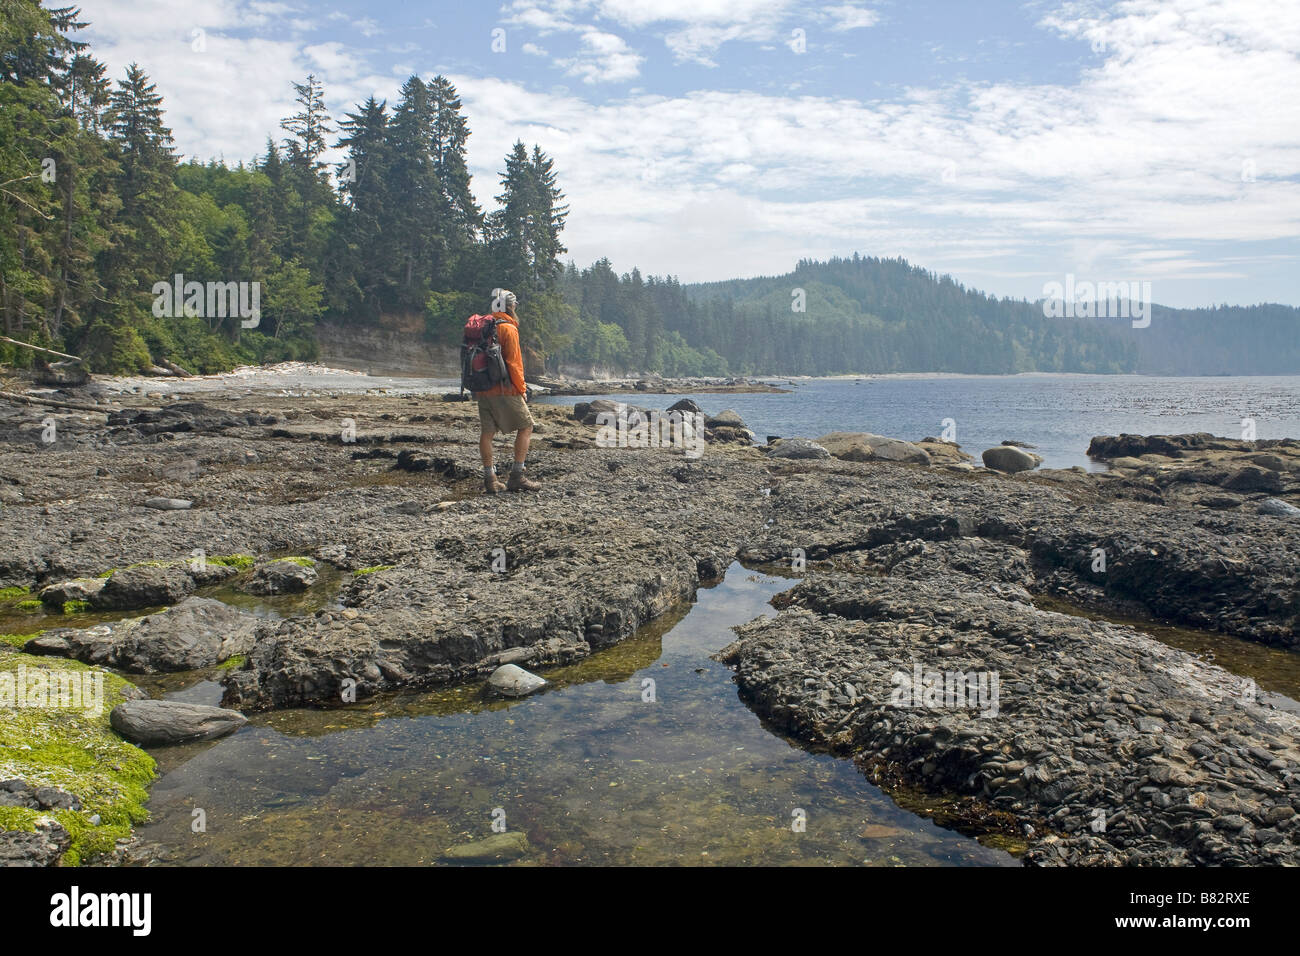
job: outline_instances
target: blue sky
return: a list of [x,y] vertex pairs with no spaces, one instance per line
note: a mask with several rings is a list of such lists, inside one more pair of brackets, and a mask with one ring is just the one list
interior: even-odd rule
[[503,3],[296,2],[292,0],[84,0],[94,50],[116,74],[135,59],[157,80],[182,154],[233,161],[255,155],[292,106],[291,82],[315,71],[336,117],[371,94],[393,101],[405,76],[446,74],[460,90],[472,131],[470,158],[477,197],[490,209],[502,158],[516,137],[551,152],[572,209],[565,241],[580,267],[607,255],[617,268],[698,281],[786,272],[798,258],[851,254],[899,256],[993,294],[1037,298],[1053,280],[1151,281],[1155,301],[1176,306],[1274,301],[1300,305],[1300,4],[1275,0],[1120,0],[1106,3],[853,0],[513,0]]

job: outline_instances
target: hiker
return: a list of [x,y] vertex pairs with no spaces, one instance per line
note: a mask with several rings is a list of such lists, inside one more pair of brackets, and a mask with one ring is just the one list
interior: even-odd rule
[[[541,487],[525,476],[525,463],[534,423],[526,403],[527,393],[519,338],[516,296],[508,290],[498,289],[494,291],[493,310],[486,320],[483,338],[494,337],[500,353],[491,359],[498,371],[490,377],[499,381],[487,389],[472,391],[478,403],[480,423],[480,452],[482,461],[485,493],[495,494],[505,491],[532,491]],[[495,433],[516,431],[513,460],[507,483],[503,485],[497,478],[494,465],[492,441]],[[467,325],[467,341],[471,334]],[[481,317],[472,317],[470,323]]]

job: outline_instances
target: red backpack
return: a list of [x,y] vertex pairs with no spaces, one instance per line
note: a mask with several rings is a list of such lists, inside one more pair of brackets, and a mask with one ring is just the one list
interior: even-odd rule
[[471,315],[465,324],[461,348],[461,391],[484,392],[494,387],[509,376],[497,335],[497,326],[505,321],[492,315]]

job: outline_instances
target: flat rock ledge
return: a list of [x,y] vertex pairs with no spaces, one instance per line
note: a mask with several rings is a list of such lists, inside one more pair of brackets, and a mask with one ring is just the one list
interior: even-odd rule
[[1024,858],[1031,865],[1294,865],[1300,862],[1300,717],[1257,704],[1252,683],[1128,628],[1049,612],[948,581],[873,579],[830,573],[814,575],[793,590],[779,615],[737,628],[739,639],[718,656],[734,667],[741,695],[766,721],[801,740],[854,758],[867,773],[889,767],[893,777],[931,793],[965,794],[1018,820],[1030,843]]
[[70,657],[92,665],[109,666],[133,673],[154,673],[180,671],[212,666],[251,649],[258,618],[215,600],[190,596],[179,604],[158,613],[82,629],[60,628],[49,630],[28,642],[24,647],[26,653]]

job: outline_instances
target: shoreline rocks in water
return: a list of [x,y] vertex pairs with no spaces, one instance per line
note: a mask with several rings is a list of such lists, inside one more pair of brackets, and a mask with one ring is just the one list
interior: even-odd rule
[[299,593],[307,590],[317,582],[317,573],[314,560],[308,558],[300,557],[274,560],[266,564],[257,566],[249,580],[244,584],[243,589],[248,593],[256,595],[273,595]]
[[140,746],[164,746],[217,738],[233,732],[248,722],[247,718],[239,712],[222,708],[178,701],[145,699],[124,702],[110,712],[110,725],[126,739]]
[[499,694],[509,697],[522,697],[534,693],[546,686],[548,682],[534,674],[521,668],[514,664],[503,664],[491,673],[488,679],[489,688]]
[[[1268,645],[1295,649],[1300,624],[1300,525],[1269,501],[1300,504],[1300,441],[1231,444],[1230,440],[1168,435],[1168,442],[1098,444],[1096,451],[1143,463],[1093,475],[1080,470],[1035,469],[1010,475],[973,467],[957,445],[924,439],[902,456],[783,458],[742,441],[712,441],[697,460],[675,449],[595,448],[593,431],[562,406],[539,406],[529,473],[543,485],[536,495],[482,496],[473,404],[403,396],[215,394],[211,406],[196,402],[122,411],[107,425],[68,415],[48,448],[33,437],[31,409],[0,409],[0,488],[6,488],[6,523],[0,528],[0,587],[64,585],[69,600],[91,600],[93,610],[176,607],[199,588],[235,573],[228,567],[208,577],[187,566],[195,551],[226,555],[297,555],[350,573],[337,604],[279,619],[259,619],[241,645],[242,665],[223,674],[225,704],[246,711],[345,703],[400,689],[484,679],[504,663],[530,669],[573,662],[689,600],[737,558],[788,565],[806,556],[808,580],[754,642],[748,696],[760,712],[769,698],[788,708],[781,720],[810,738],[850,731],[865,764],[888,760],[950,723],[955,736],[968,730],[954,715],[912,711],[898,743],[861,719],[879,676],[839,678],[840,668],[901,666],[908,651],[933,650],[937,670],[999,669],[1005,701],[1021,700],[1017,666],[1040,682],[1045,699],[998,717],[1017,721],[1017,733],[978,745],[970,799],[983,801],[1058,839],[1071,862],[1290,858],[1294,840],[1279,793],[1260,796],[1290,766],[1274,714],[1214,694],[1238,679],[1155,642],[1137,630],[1034,611],[1031,595],[1069,601],[1085,609],[1206,629]],[[1074,828],[1073,816],[1092,807],[1066,796],[1053,806],[1041,791],[1058,777],[1120,787],[1128,818],[1102,807],[1110,822],[1102,843]],[[959,743],[933,744],[946,756],[928,771],[919,749],[899,765],[919,787],[946,786],[951,768],[971,766]],[[1164,760],[1197,786],[1174,822],[1160,793],[1179,804],[1176,779],[1155,768]],[[117,568],[97,593],[73,597],[75,581]],[[138,502],[164,496],[194,502],[187,511],[145,509]],[[1128,791],[1132,768],[1113,769],[1120,754],[1152,780]],[[1050,863],[1058,854],[1044,835],[1029,858]],[[54,633],[67,652],[92,640]],[[1138,753],[1167,736],[1171,752]],[[798,615],[815,629],[801,635],[788,626]]]
[[1004,444],[985,450],[982,454],[982,460],[985,467],[998,471],[1010,474],[1036,469],[1043,459],[1035,453],[1027,451],[1020,447]]
[[802,740],[855,756],[866,769],[883,762],[898,768],[904,780],[930,791],[973,795],[1035,827],[1026,860],[1039,864],[1175,865],[1290,864],[1300,863],[1300,775],[1300,717],[1256,704],[1252,685],[1129,628],[1042,611],[1015,600],[934,580],[872,580],[837,573],[809,579],[795,589],[778,615],[737,628],[739,639],[720,656],[735,667],[740,691],[762,717]]

